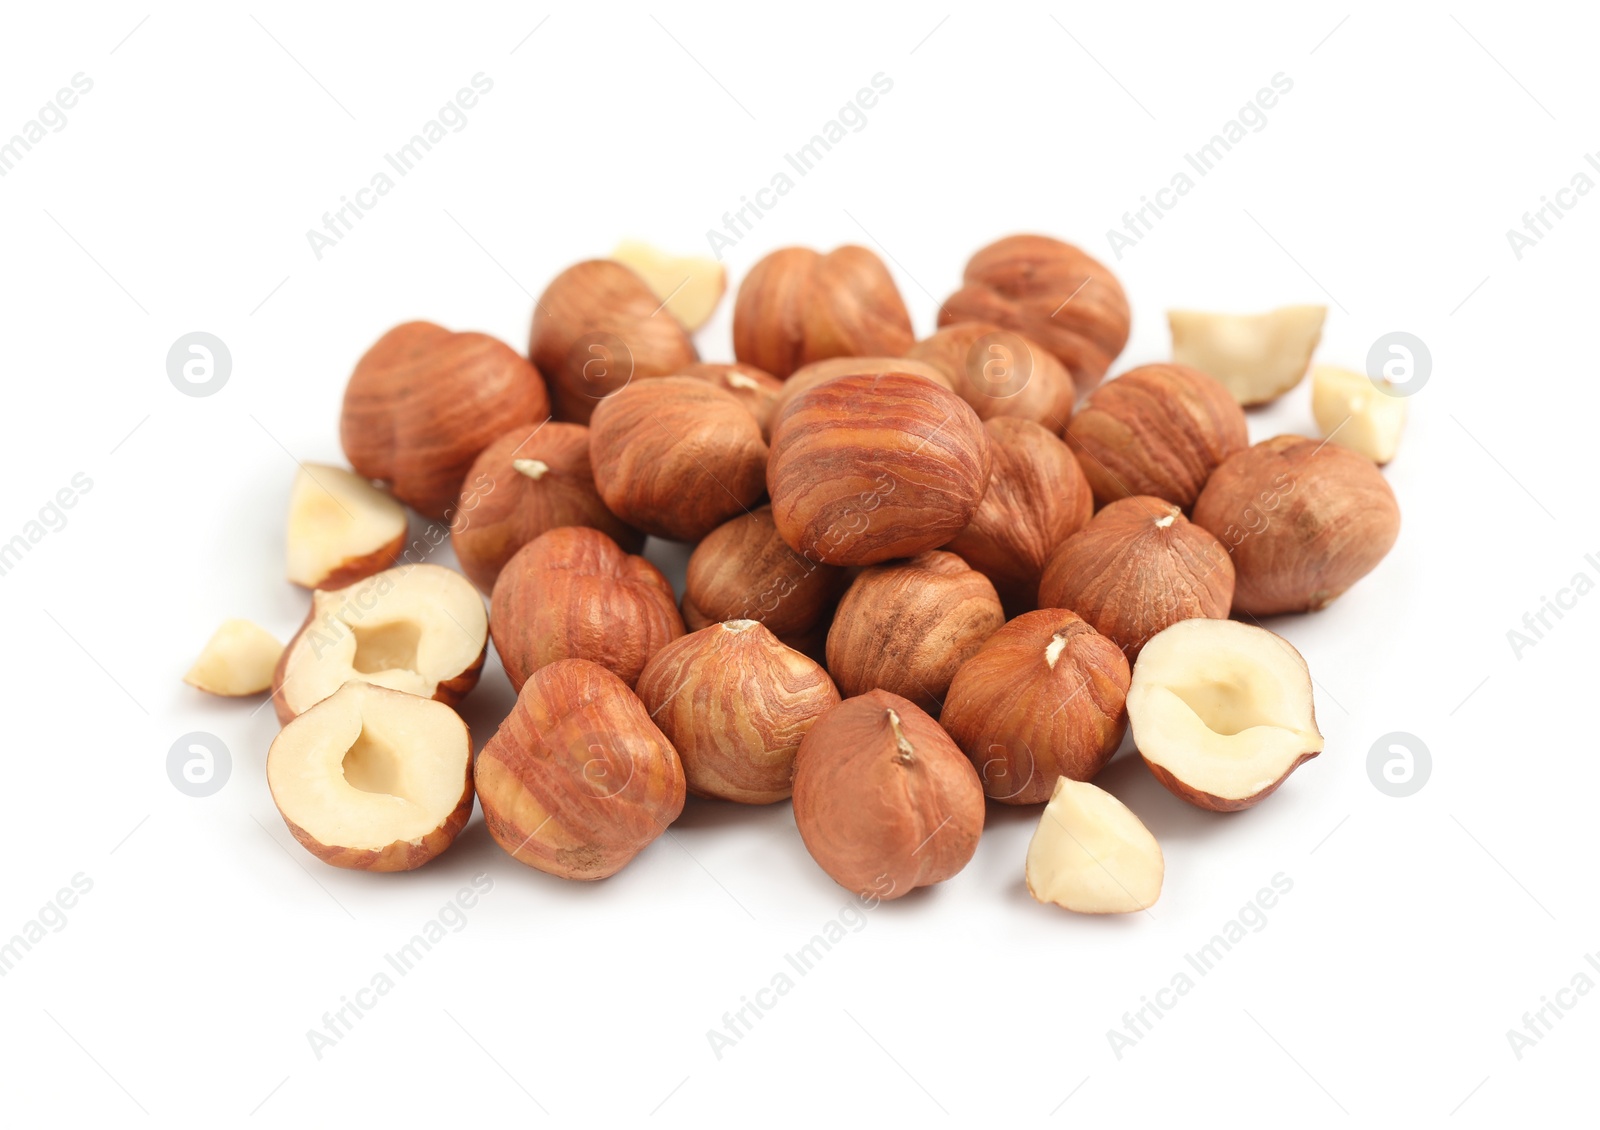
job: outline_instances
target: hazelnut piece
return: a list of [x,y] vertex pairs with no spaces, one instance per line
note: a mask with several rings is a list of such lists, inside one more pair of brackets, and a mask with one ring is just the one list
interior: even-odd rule
[[1099,506],[1133,495],[1157,496],[1187,510],[1193,506],[1209,475],[1223,460],[1249,446],[1245,412],[1221,383],[1199,370],[1176,364],[1153,364],[1132,369],[1095,389],[1074,416],[1064,437],[1077,456]]
[[639,274],[615,260],[588,260],[571,266],[552,281],[536,304],[530,336],[530,357],[548,379],[558,419],[587,424],[596,404],[637,377],[666,376],[699,359],[687,332]]
[[914,341],[909,314],[889,272],[877,255],[860,246],[846,245],[826,254],[798,246],[771,252],[753,266],[739,287],[734,313],[733,334],[736,358],[784,379],[807,363],[832,357],[902,354]]
[[1083,782],[1092,779],[1117,751],[1126,729],[1125,699],[1130,681],[1129,663],[1118,647],[1069,610],[1050,607],[1021,615],[998,630],[954,675],[941,717],[942,725],[973,762],[987,795],[1007,804],[1031,804],[1049,800],[1059,776]]
[[628,266],[644,280],[669,312],[691,333],[702,327],[712,316],[726,289],[726,271],[721,263],[711,258],[688,256],[671,256],[641,241],[625,240],[615,248],[612,257]]
[[768,449],[756,420],[734,396],[694,377],[674,377],[637,382],[605,399],[596,408],[591,419],[590,455],[596,486],[607,507],[624,521],[657,537],[696,542],[729,518],[755,504],[764,493]]
[[497,439],[479,456],[469,472],[451,522],[451,541],[464,572],[482,589],[489,592],[505,563],[524,545],[551,529],[568,526],[594,527],[613,539],[630,554],[641,550],[645,536],[619,519],[605,505],[595,487],[590,465],[588,429],[581,425],[550,421],[534,429],[519,428]]
[[1296,436],[1278,436],[1232,456],[1214,472],[1193,509],[1195,523],[1216,535],[1231,555],[1238,576],[1232,604],[1237,612],[1257,616],[1322,609],[1375,567],[1396,542],[1401,516],[1391,487],[1369,459],[1337,444]]
[[795,822],[809,853],[836,882],[855,893],[887,899],[899,898],[917,887],[939,883],[959,872],[973,856],[986,816],[983,791],[972,765],[935,721],[913,703],[884,690],[874,690],[837,705],[817,719],[802,742],[796,760],[793,798]]
[[1219,380],[1242,406],[1266,404],[1300,383],[1306,373],[1313,352],[1319,342],[1326,313],[1325,306],[1305,305],[1280,308],[1254,316],[1179,310],[1168,311],[1174,362],[1200,369]]
[[752,804],[768,804],[791,796],[794,758],[803,737],[820,714],[838,704],[841,698],[821,666],[780,642],[767,628],[752,620],[733,620],[690,633],[667,645],[653,657],[638,680],[638,693],[651,717],[675,747],[683,763],[689,791],[696,795]]
[[790,402],[776,419],[767,476],[775,522],[784,539],[806,558],[836,565],[867,565],[942,546],[969,524],[987,488],[991,469],[990,441],[972,408],[958,396],[919,376],[891,371],[876,375],[844,376],[816,385]]
[[670,584],[658,568],[642,557],[629,555],[602,532],[587,527],[562,527],[544,533],[519,550],[505,566],[493,588],[489,621],[492,637],[513,687],[519,689],[535,671],[558,660],[580,658],[602,664],[631,688],[651,656],[685,631]]
[[1072,610],[1123,649],[1131,662],[1149,638],[1176,621],[1197,617],[1227,617],[1235,589],[1234,566],[1222,544],[1205,529],[1187,520],[1178,506],[1155,497],[1135,496],[1111,503],[1057,549],[1047,565],[1038,591],[1041,605]]
[[1060,777],[1027,850],[1025,876],[1029,892],[1038,902],[1048,902],[1079,913],[1126,913],[1147,909],[1158,900],[1164,877],[1164,859],[1159,845],[1140,819],[1116,798],[1095,785]]
[[473,776],[489,832],[499,845],[521,863],[564,879],[598,880],[616,873],[665,830],[681,813],[687,790],[679,757],[636,696],[610,671],[584,659],[569,659],[546,665],[527,679],[509,716],[480,753]]
[[431,323],[418,321],[399,325],[382,336],[359,360],[345,390],[340,426],[341,445],[351,465],[360,476],[390,482],[395,496],[428,518],[442,519],[458,496],[463,479],[477,455],[497,437],[516,426],[536,424],[549,416],[549,401],[542,377],[529,362],[499,340],[481,333],[454,333]]
[[990,322],[965,321],[947,325],[911,348],[906,357],[936,366],[951,382],[953,389],[974,408],[980,419],[1012,417],[1033,420],[1059,436],[1068,424],[1076,397],[1075,382],[1058,359],[1020,334]]
[[393,566],[403,552],[409,525],[405,508],[399,501],[357,474],[334,466],[307,463],[300,465],[292,486],[286,529],[286,571],[289,581],[313,589],[336,589]]
[[779,637],[807,633],[825,621],[845,588],[847,578],[842,570],[802,558],[780,537],[768,505],[735,517],[713,530],[695,548],[688,559],[683,608],[686,621],[695,630],[726,620],[747,619],[759,621]]
[[284,649],[277,639],[264,629],[248,620],[230,618],[218,627],[184,677],[184,683],[210,694],[231,697],[251,696],[270,690],[275,669]]
[[1331,366],[1317,365],[1312,368],[1313,414],[1323,437],[1359,453],[1381,465],[1388,463],[1396,453],[1406,414],[1406,400],[1395,393],[1393,384],[1386,380],[1373,380],[1363,374]]

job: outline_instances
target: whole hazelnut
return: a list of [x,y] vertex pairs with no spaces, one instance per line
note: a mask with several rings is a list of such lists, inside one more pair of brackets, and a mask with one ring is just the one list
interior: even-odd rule
[[590,526],[603,532],[631,554],[641,550],[645,536],[618,519],[604,504],[594,484],[589,457],[589,432],[585,426],[551,421],[533,429],[519,428],[502,436],[481,453],[468,474],[451,521],[451,543],[466,575],[488,592],[507,561],[526,544],[551,529],[567,526]]
[[779,535],[769,506],[736,516],[709,533],[688,558],[683,609],[691,630],[727,620],[748,619],[759,621],[779,637],[808,632],[826,620],[846,585],[843,570],[801,558]]
[[1065,443],[1040,424],[1001,415],[984,424],[994,456],[989,488],[968,526],[945,546],[991,580],[1007,607],[1022,609],[1036,608],[1039,581],[1050,554],[1088,522],[1093,512],[1093,497],[1080,466]]
[[341,445],[353,468],[363,477],[391,482],[393,495],[427,517],[441,520],[456,501],[465,475],[480,452],[505,431],[538,423],[549,417],[549,402],[543,380],[532,364],[496,338],[473,332],[454,333],[430,322],[403,323],[384,334],[359,360],[345,389],[340,424]]
[[828,875],[855,894],[886,899],[899,898],[915,888],[941,882],[959,872],[974,855],[985,817],[984,791],[970,762],[939,725],[912,702],[884,690],[873,690],[828,710],[812,725],[797,753],[793,791],[795,823],[809,852]]
[[685,776],[678,755],[635,695],[609,670],[579,658],[543,666],[523,686],[513,709],[478,757],[473,778],[488,830],[499,845],[521,863],[561,878],[595,880],[615,874],[680,815],[686,798]]
[[1401,515],[1392,489],[1370,460],[1338,445],[1287,434],[1259,443],[1229,458],[1212,474],[1194,507],[1194,522],[1216,535],[1231,555],[1238,577],[1232,605],[1237,612],[1257,616],[1322,609],[1377,565],[1397,540]]
[[1187,510],[1192,508],[1210,474],[1223,460],[1249,446],[1244,412],[1224,385],[1199,370],[1177,364],[1153,364],[1132,369],[1096,389],[1079,408],[1066,431],[1066,439],[1078,457],[1099,506],[1134,494],[1160,497]]
[[764,494],[768,449],[755,418],[730,394],[694,377],[673,377],[636,382],[602,401],[591,418],[590,454],[596,485],[607,507],[621,519],[653,535],[678,541],[697,541],[732,516],[751,508]]
[[987,795],[1008,805],[1048,802],[1060,775],[1079,781],[1090,781],[1114,755],[1128,726],[1125,704],[1131,676],[1129,662],[1117,645],[1066,609],[1046,608],[1024,614],[1001,627],[955,674],[940,721],[974,764]]
[[1177,505],[1150,496],[1134,496],[1111,503],[1096,514],[1084,528],[1065,541],[1049,559],[1038,590],[1041,607],[1070,609],[1122,648],[1131,662],[1150,637],[1177,621],[1199,617],[1226,618],[1234,595],[1234,566],[1222,544],[1201,527],[1187,520]]
[[992,583],[953,553],[931,550],[910,559],[865,568],[847,590],[837,609],[827,640],[827,666],[844,695],[859,695],[877,687],[908,698],[935,716],[957,669],[1004,623],[1003,607]]
[[801,394],[822,383],[843,376],[875,376],[890,372],[905,373],[922,377],[955,392],[954,382],[938,368],[925,362],[896,357],[840,357],[812,363],[797,370],[785,380],[773,403],[766,430],[770,442],[772,426],[790,402]]
[[1015,235],[998,240],[975,253],[965,267],[963,287],[941,305],[940,325],[966,321],[992,322],[1023,335],[1053,354],[1071,373],[1081,396],[1097,385],[1126,344],[1130,326],[1129,304],[1118,279],[1107,267],[1073,245],[1040,235]]
[[561,527],[540,535],[517,552],[504,567],[492,591],[489,630],[513,688],[520,688],[535,671],[558,660],[580,657],[603,665],[632,687],[646,663],[659,649],[685,632],[671,585],[658,568],[642,557],[628,555],[604,533],[587,527]]
[[968,525],[987,488],[991,467],[990,441],[972,408],[950,391],[910,373],[890,371],[876,375],[844,376],[816,385],[790,402],[776,419],[767,477],[775,522],[784,539],[807,559],[838,565],[865,565],[915,554],[944,544]]
[[909,314],[888,270],[876,254],[860,246],[846,245],[826,254],[802,247],[783,248],[766,256],[753,266],[739,287],[734,313],[733,334],[736,358],[784,379],[804,364],[832,357],[903,353],[914,341]]
[[537,302],[531,328],[530,355],[549,381],[558,419],[587,424],[596,404],[637,377],[666,376],[699,359],[688,333],[639,275],[615,260],[587,260],[568,268],[554,279]]
[[934,365],[949,378],[955,391],[973,407],[981,420],[1010,416],[1033,421],[1060,435],[1067,425],[1077,396],[1073,379],[1058,359],[1020,334],[993,323],[969,321],[947,325],[909,349],[907,357]]
[[687,634],[656,653],[639,679],[638,694],[653,720],[672,743],[683,762],[690,792],[696,795],[752,804],[772,803],[790,797],[795,754],[805,734],[820,715],[841,700],[827,673],[816,663],[782,644],[769,630],[753,620],[733,620]]
[[784,386],[784,382],[751,364],[698,362],[682,367],[676,375],[693,377],[707,382],[734,396],[755,417],[765,436],[780,391]]

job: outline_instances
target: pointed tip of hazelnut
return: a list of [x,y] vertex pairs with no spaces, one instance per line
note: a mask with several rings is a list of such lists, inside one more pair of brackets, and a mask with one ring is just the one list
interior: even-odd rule
[[915,751],[913,746],[903,729],[899,715],[893,708],[887,708],[885,712],[895,738],[895,744],[899,761],[909,764],[913,760]]
[[548,464],[540,460],[528,458],[514,459],[512,465],[515,471],[527,477],[536,481],[540,480],[550,469]]
[[1162,516],[1155,520],[1155,526],[1162,529],[1170,527],[1174,522],[1177,514],[1174,512]]
[[747,631],[758,626],[758,621],[751,619],[738,619],[723,622],[721,626],[725,631],[737,634]]
[[1066,646],[1068,634],[1064,629],[1055,633],[1045,649],[1045,659],[1048,667],[1053,670]]

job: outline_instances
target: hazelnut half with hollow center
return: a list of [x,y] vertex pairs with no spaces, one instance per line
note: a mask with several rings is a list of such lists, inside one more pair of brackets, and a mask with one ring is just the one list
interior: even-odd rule
[[1262,628],[1230,620],[1194,619],[1173,625],[1149,640],[1135,665],[1127,702],[1134,742],[1149,769],[1171,792],[1195,805],[1215,811],[1235,811],[1253,806],[1277,789],[1297,766],[1321,752],[1324,742],[1315,722],[1312,683],[1304,658],[1286,640]]
[[1164,859],[1158,843],[1142,822],[1114,796],[1096,786],[1062,777],[1058,780],[1027,850],[1025,872],[1028,889],[1033,898],[1081,913],[1126,913],[1147,909],[1158,900],[1164,877]]
[[403,551],[409,523],[403,504],[362,477],[341,468],[319,464],[301,464],[292,485],[286,531],[287,576],[290,581],[311,589],[336,589],[392,566]]
[[467,727],[453,710],[438,702],[366,683],[350,682],[288,723],[274,740],[267,755],[267,776],[273,799],[294,837],[308,850],[330,865],[360,870],[399,871],[417,868],[448,848],[470,817],[473,803],[471,745]]
[[1204,371],[1221,382],[1242,406],[1269,403],[1302,381],[1320,337],[1327,310],[1324,306],[1302,305],[1279,308],[1262,314],[1242,315],[1180,310],[1168,311],[1173,362]]
[[477,683],[487,647],[488,621],[481,596],[462,575],[438,565],[418,564],[396,567],[340,590],[314,592],[309,617],[284,651],[274,678],[274,706],[281,721],[287,722],[353,679],[456,705]]

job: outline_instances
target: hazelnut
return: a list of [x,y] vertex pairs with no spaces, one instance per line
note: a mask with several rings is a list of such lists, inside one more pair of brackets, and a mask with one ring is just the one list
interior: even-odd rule
[[229,619],[218,627],[184,677],[185,683],[207,693],[227,697],[243,697],[263,693],[271,688],[275,670],[285,648],[272,634],[253,622],[241,619]]
[[311,589],[330,589],[342,587],[393,566],[403,553],[409,526],[406,510],[392,495],[373,486],[367,479],[338,467],[303,462],[292,484],[286,527],[286,563],[288,580]]
[[1235,588],[1234,566],[1222,544],[1205,529],[1187,520],[1178,506],[1151,496],[1134,496],[1111,503],[1057,549],[1046,566],[1038,595],[1044,607],[1071,609],[1123,649],[1131,662],[1150,637],[1176,621],[1197,617],[1227,617]]
[[637,377],[666,376],[699,359],[688,333],[639,275],[615,260],[587,260],[566,269],[552,281],[536,304],[530,339],[530,356],[548,379],[558,419],[587,424],[596,404]]
[[1266,404],[1296,386],[1303,378],[1319,340],[1326,314],[1325,306],[1302,305],[1282,308],[1253,316],[1178,310],[1168,312],[1174,362],[1198,368],[1219,380],[1242,406]]
[[593,526],[617,542],[626,552],[635,553],[643,547],[644,535],[617,518],[605,505],[595,487],[590,465],[588,429],[581,425],[550,421],[534,429],[519,428],[497,439],[473,462],[452,519],[451,541],[464,572],[483,590],[491,590],[502,568],[521,547],[551,529],[567,526]]
[[1088,522],[1093,512],[1093,498],[1085,475],[1065,443],[1039,424],[1003,415],[984,424],[993,455],[990,484],[969,525],[944,547],[990,578],[1006,606],[1028,610],[1036,607],[1039,581],[1051,552]]
[[859,695],[877,687],[908,698],[935,716],[957,670],[1004,622],[1003,608],[992,583],[953,553],[930,550],[910,559],[865,568],[849,587],[839,605],[827,638],[827,667],[845,695]]
[[825,254],[799,246],[773,251],[755,264],[740,285],[735,305],[733,331],[736,358],[784,379],[807,363],[838,356],[901,355],[913,342],[910,316],[888,270],[876,254],[860,246],[847,245]]
[[1079,913],[1126,913],[1147,909],[1158,900],[1164,877],[1164,859],[1158,843],[1139,818],[1115,797],[1096,786],[1060,777],[1027,849],[1025,875],[1028,891],[1038,902],[1048,902]]
[[689,791],[697,795],[752,804],[768,804],[791,796],[794,758],[801,741],[819,715],[839,703],[840,697],[827,673],[816,663],[782,644],[768,629],[753,620],[734,620],[685,635],[660,650],[647,665],[638,682],[638,693],[651,717],[675,747],[683,763]]
[[1126,295],[1113,272],[1076,246],[1040,235],[1015,235],[998,240],[975,253],[965,267],[963,287],[941,305],[940,326],[967,321],[990,322],[1019,333],[1054,355],[1071,373],[1080,396],[1096,386],[1129,340],[1130,316]]
[[780,537],[768,505],[733,518],[711,532],[693,551],[687,563],[683,608],[686,621],[693,630],[726,620],[749,619],[759,621],[780,637],[809,632],[825,621],[845,588],[846,578],[842,570],[802,558]]
[[1132,369],[1096,389],[1079,408],[1064,437],[1077,456],[1099,506],[1132,495],[1149,495],[1167,500],[1186,510],[1192,508],[1209,475],[1224,459],[1248,447],[1247,423],[1242,409],[1222,384],[1199,370],[1176,364],[1153,364]]
[[680,758],[634,694],[611,671],[582,659],[567,659],[542,667],[523,685],[511,713],[481,751],[473,776],[490,835],[520,863],[562,878],[596,880],[616,873],[655,839],[680,815],[687,795]]
[[891,900],[919,887],[941,882],[962,870],[975,852],[985,817],[984,793],[972,765],[935,721],[912,702],[880,689],[846,700],[817,719],[802,742],[796,760],[793,797],[795,823],[810,854],[833,880],[855,893]]
[[840,357],[812,363],[797,370],[784,381],[773,403],[765,430],[770,440],[773,424],[793,399],[817,385],[842,376],[878,375],[890,372],[907,373],[925,378],[942,387],[955,391],[954,382],[938,368],[925,362],[896,357]]
[[694,377],[673,377],[638,382],[613,394],[597,406],[591,419],[590,454],[596,485],[607,507],[620,518],[652,535],[680,541],[697,541],[726,520],[754,505],[763,496],[768,449],[756,420],[734,396]]
[[684,367],[675,375],[692,377],[702,380],[732,395],[755,417],[765,437],[779,392],[784,388],[784,382],[751,364],[698,362]]
[[1335,444],[1287,434],[1259,443],[1225,461],[1212,475],[1194,507],[1194,522],[1217,536],[1231,555],[1238,575],[1233,607],[1240,613],[1257,616],[1322,609],[1377,565],[1397,540],[1401,516],[1392,489],[1370,459]]
[[973,407],[980,419],[1015,417],[1041,424],[1059,436],[1064,431],[1072,412],[1077,392],[1072,377],[1054,356],[1019,334],[990,322],[965,321],[945,326],[910,349],[906,357],[931,364],[947,376],[954,390]]
[[1026,613],[997,630],[957,671],[946,698],[941,723],[974,764],[987,795],[1007,804],[1032,804],[1049,800],[1059,777],[1090,781],[1114,755],[1127,729],[1125,701],[1130,681],[1130,666],[1119,647],[1072,612],[1056,607]]
[[873,375],[839,377],[813,387],[790,402],[776,419],[767,476],[775,522],[786,542],[808,559],[836,565],[867,565],[936,548],[967,527],[988,486],[991,462],[988,437],[972,408],[953,393],[919,376],[892,371]]
[[629,555],[603,533],[586,527],[562,527],[544,533],[519,550],[504,567],[492,591],[489,629],[513,688],[520,688],[535,671],[560,659],[588,659],[609,669],[631,687],[652,655],[685,631],[670,584],[658,568],[642,557]]
[[531,426],[549,417],[549,400],[539,372],[503,342],[482,333],[454,333],[430,322],[403,323],[384,334],[359,360],[345,389],[340,426],[341,445],[352,467],[362,477],[390,482],[395,496],[428,518],[442,519],[457,498],[464,477],[477,455],[500,435],[520,425]]

